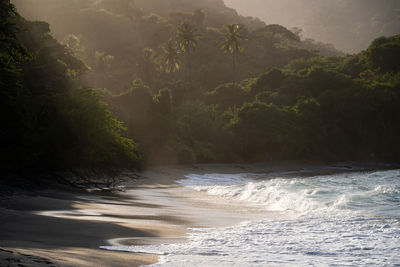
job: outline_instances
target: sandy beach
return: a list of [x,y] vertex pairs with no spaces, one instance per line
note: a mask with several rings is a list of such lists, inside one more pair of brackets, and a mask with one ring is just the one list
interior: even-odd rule
[[101,246],[114,245],[142,245],[158,243],[167,243],[184,242],[188,227],[215,227],[233,225],[250,216],[268,216],[261,211],[255,212],[248,208],[244,209],[232,203],[226,203],[204,199],[201,193],[195,193],[178,185],[175,181],[183,178],[190,173],[223,173],[291,171],[299,170],[304,167],[304,163],[280,164],[226,165],[202,165],[153,168],[141,174],[142,178],[138,180],[127,182],[124,193],[103,194],[61,189],[46,189],[30,192],[19,190],[11,194],[2,194],[0,201],[0,266],[132,266],[138,266],[152,264],[158,261],[158,255],[116,252],[99,249]]
[[[109,194],[89,193],[63,187],[52,189],[37,189],[33,192],[20,189],[2,194],[0,201],[0,266],[139,266],[157,262],[158,257],[154,255],[112,252],[99,249],[100,245],[107,245],[114,240],[121,238],[149,238],[158,243],[157,239],[183,236],[185,232],[184,222],[169,215],[159,215],[162,211],[162,207],[142,202],[138,202],[136,198],[127,193]],[[128,186],[138,188],[153,188],[160,187],[167,188],[172,186],[174,179],[160,173],[154,174],[149,172],[144,174],[142,179],[133,182]],[[128,211],[120,207],[127,207]],[[125,243],[130,241],[125,239]]]

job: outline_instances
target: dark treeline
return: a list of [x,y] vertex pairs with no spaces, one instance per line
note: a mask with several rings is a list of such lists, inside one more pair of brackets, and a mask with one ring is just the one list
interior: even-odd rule
[[86,1],[36,0],[14,0],[28,18],[45,19],[50,22],[52,32],[62,43],[57,42],[49,33],[49,24],[42,22],[28,22],[18,16],[6,0],[2,15],[2,55],[1,59],[2,105],[6,129],[2,130],[2,155],[5,166],[19,169],[23,167],[66,168],[108,166],[112,167],[135,166],[145,163],[175,163],[255,161],[297,159],[350,160],[399,160],[400,114],[400,77],[399,70],[400,36],[376,39],[368,49],[359,54],[346,56],[328,45],[307,41],[301,41],[298,35],[279,25],[266,25],[257,19],[240,17],[234,10],[225,7],[222,1],[167,1],[144,1],[118,0]]
[[18,171],[37,169],[57,170],[82,167],[135,166],[139,159],[135,144],[129,139],[121,135],[124,130],[122,123],[115,118],[97,92],[82,86],[77,78],[87,67],[49,34],[49,25],[44,22],[29,22],[20,17],[13,6],[7,1],[0,1],[0,25],[1,29],[0,52],[0,101],[2,125],[0,133],[0,163],[3,170]]

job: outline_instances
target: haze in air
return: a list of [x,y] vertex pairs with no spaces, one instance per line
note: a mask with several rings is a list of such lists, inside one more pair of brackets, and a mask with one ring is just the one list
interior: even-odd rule
[[342,0],[243,1],[235,0],[10,0],[1,0],[0,5],[0,220],[0,266],[43,267],[56,266],[77,267],[100,266],[326,266],[400,266],[399,248],[400,232],[400,35],[398,1]]
[[355,53],[367,48],[370,42],[376,38],[382,36],[390,36],[398,33],[400,26],[400,2],[396,0],[353,0],[349,1],[343,0],[298,0],[294,1],[290,0],[250,0],[246,1],[236,0],[224,0],[226,5],[235,9],[241,14],[245,16],[252,16],[257,17],[269,24],[274,23],[280,24],[289,28],[298,28],[303,30],[302,34],[303,38],[310,38],[327,43],[332,43],[336,48],[349,53]]

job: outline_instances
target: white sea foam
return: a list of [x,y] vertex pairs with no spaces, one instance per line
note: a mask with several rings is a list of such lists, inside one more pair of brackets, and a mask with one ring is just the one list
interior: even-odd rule
[[213,229],[194,229],[190,234],[188,243],[145,246],[124,246],[102,247],[106,249],[162,254],[161,262],[154,266],[305,266],[400,266],[400,170],[386,171],[347,173],[301,178],[270,177],[272,175],[248,174],[222,174],[190,175],[180,183],[195,190],[236,202],[259,207],[270,211],[294,212],[292,219],[279,220],[266,218],[261,221],[243,223],[237,226]]
[[388,194],[400,194],[400,188],[398,186],[388,185],[379,185],[375,187],[374,191],[379,193]]
[[323,205],[323,203],[319,203],[307,197],[307,195],[313,194],[313,191],[303,189],[298,192],[289,189],[293,186],[289,181],[281,180],[273,180],[275,181],[250,182],[243,185],[221,186],[193,187],[196,190],[206,192],[211,195],[224,197],[236,201],[249,202],[261,206],[267,210],[274,211],[284,211],[288,210],[301,212],[305,212],[309,210],[314,210]]

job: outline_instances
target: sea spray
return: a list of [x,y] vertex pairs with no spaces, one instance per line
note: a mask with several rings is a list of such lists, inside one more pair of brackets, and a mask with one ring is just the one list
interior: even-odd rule
[[291,212],[291,219],[276,219],[266,218],[260,221],[246,222],[230,227],[210,229],[191,229],[187,243],[161,245],[120,247],[103,247],[107,249],[161,254],[161,263],[155,266],[300,266],[304,265],[325,266],[400,266],[400,170],[390,170],[388,171],[362,172],[354,172],[294,178],[255,174],[224,174],[188,175],[187,179],[179,182],[185,186],[218,197],[246,205],[251,205],[272,211]]

